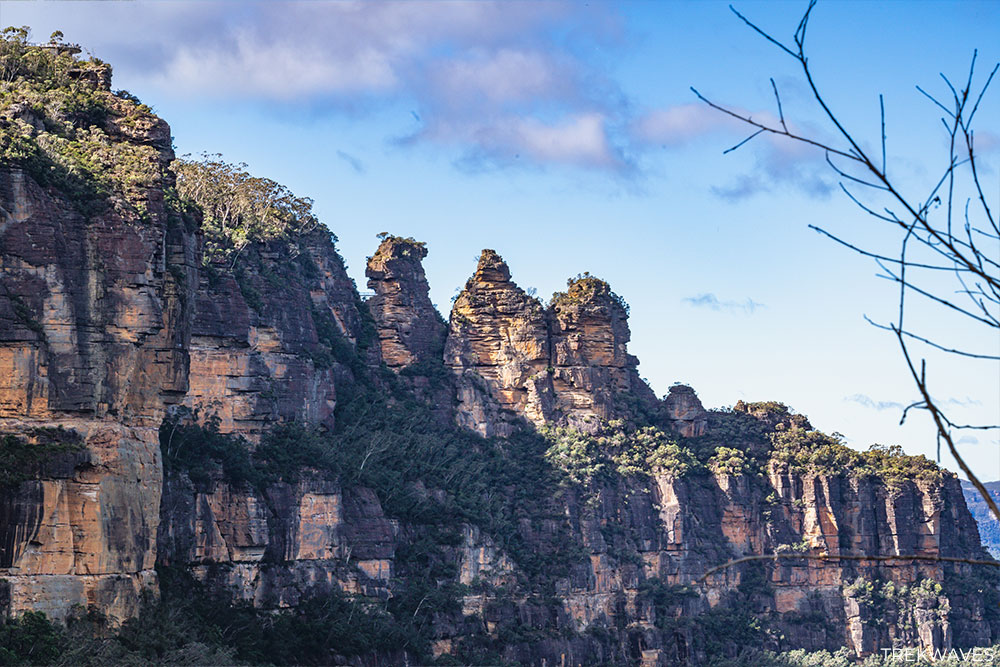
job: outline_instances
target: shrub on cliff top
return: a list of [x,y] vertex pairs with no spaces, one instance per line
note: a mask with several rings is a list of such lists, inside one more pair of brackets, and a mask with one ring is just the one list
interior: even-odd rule
[[182,199],[192,202],[201,208],[204,215],[202,227],[205,237],[205,262],[218,258],[235,258],[249,243],[291,238],[315,229],[320,223],[312,211],[313,200],[307,197],[297,197],[286,187],[270,179],[255,177],[246,171],[247,164],[228,164],[219,155],[202,154],[200,161],[186,157],[177,160],[171,165],[177,176],[177,191]]
[[163,176],[156,148],[139,141],[121,140],[122,128],[140,123],[156,124],[150,109],[137,101],[118,97],[94,83],[110,76],[110,67],[96,58],[81,60],[66,52],[59,53],[28,44],[28,29],[6,28],[0,36],[0,167],[16,167],[24,170],[41,185],[53,187],[81,213],[91,215],[112,208],[127,219],[144,219],[149,213],[145,207],[147,190],[160,184]]
[[771,437],[773,447],[770,460],[787,466],[790,471],[835,475],[849,475],[855,477],[877,477],[892,485],[914,480],[938,482],[942,479],[943,470],[923,455],[907,456],[899,446],[872,445],[868,451],[857,451],[845,445],[841,434],[828,435],[817,430],[793,428],[786,431],[776,431]]
[[610,300],[621,308],[627,316],[629,312],[629,306],[623,298],[611,290],[609,285],[606,281],[591,275],[588,271],[567,280],[567,292],[554,292],[549,303],[550,307],[558,307],[564,305],[571,305],[583,303],[598,297],[604,297]]

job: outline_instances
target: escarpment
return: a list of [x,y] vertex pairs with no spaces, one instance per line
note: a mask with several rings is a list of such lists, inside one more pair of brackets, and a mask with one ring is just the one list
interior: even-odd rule
[[332,425],[338,385],[350,376],[336,352],[355,348],[364,332],[357,294],[326,229],[317,229],[291,243],[274,241],[246,250],[235,270],[229,270],[227,259],[208,264],[199,272],[190,325],[190,386],[182,404],[203,419],[217,419],[219,429],[256,439],[267,426],[280,421],[295,420]]
[[[91,118],[63,111],[61,92],[53,91],[46,104],[7,103],[0,112],[5,139],[21,146],[27,157],[0,164],[0,428],[9,445],[23,441],[42,451],[38,435],[57,428],[55,439],[80,443],[78,452],[53,451],[39,478],[0,490],[4,518],[0,577],[5,581],[7,612],[38,608],[60,619],[74,604],[99,606],[106,615],[120,620],[136,614],[142,586],[155,582],[154,562],[162,479],[157,429],[167,409],[181,401],[187,391],[190,308],[197,258],[197,236],[165,202],[164,191],[172,186],[170,132],[166,124],[132,102],[110,94],[105,76],[79,80],[77,91],[102,111]],[[103,172],[81,175],[72,162],[74,150],[103,151],[116,164]]]
[[[365,269],[373,297],[363,303],[327,230],[315,224],[306,201],[277,192],[295,205],[279,214],[221,220],[190,183],[218,188],[220,168],[251,192],[279,187],[221,162],[173,162],[168,126],[132,98],[110,94],[108,73],[96,63],[94,76],[47,84],[85,94],[103,112],[92,117],[69,116],[55,98],[38,106],[36,83],[25,74],[0,107],[1,146],[21,146],[0,164],[0,478],[0,615],[36,610],[65,619],[76,605],[100,611],[116,624],[139,613],[142,592],[165,580],[201,582],[174,597],[207,593],[245,603],[266,630],[274,619],[348,610],[310,628],[310,642],[329,663],[459,663],[699,665],[744,645],[772,650],[848,648],[861,657],[894,645],[942,649],[1000,642],[997,578],[989,566],[956,476],[892,447],[856,452],[779,403],[739,403],[731,410],[705,410],[693,388],[677,384],[660,401],[637,373],[638,360],[629,354],[628,308],[607,283],[584,273],[545,304],[517,286],[499,254],[485,249],[445,323],[429,299],[422,242],[386,235]],[[113,154],[124,173],[69,162],[89,150]],[[378,629],[378,640],[322,644],[341,627]]]

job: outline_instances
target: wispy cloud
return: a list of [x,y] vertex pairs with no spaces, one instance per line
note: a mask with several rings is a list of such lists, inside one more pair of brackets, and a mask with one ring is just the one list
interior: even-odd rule
[[876,401],[864,394],[859,393],[844,398],[844,402],[852,402],[867,408],[873,409],[878,411],[891,410],[902,410],[904,407],[902,403],[891,401]]
[[725,300],[721,300],[713,293],[704,293],[696,296],[683,298],[682,301],[694,307],[705,308],[716,311],[742,312],[748,315],[753,314],[759,309],[766,308],[765,304],[755,301],[748,297],[745,301]]
[[939,401],[941,404],[946,405],[962,407],[969,407],[980,406],[983,404],[980,400],[967,396],[964,398],[954,397],[950,397]]
[[[815,198],[826,198],[832,193],[835,186],[822,150],[770,133],[763,133],[749,142],[744,150],[753,150],[756,157],[756,165],[753,172],[739,176],[729,183],[713,187],[712,192],[724,200],[738,202],[757,194],[788,186]],[[717,137],[720,142],[729,140],[735,144],[751,134],[751,127],[732,117],[697,102],[648,111],[632,122],[630,127],[633,138],[639,143],[675,149],[707,136]],[[754,119],[766,125],[779,127],[780,119],[768,111],[753,112],[735,107],[734,112]],[[790,125],[793,132],[798,129]]]
[[360,174],[365,173],[366,168],[362,160],[348,153],[338,149],[335,154],[339,158],[351,167],[356,172]]
[[[107,3],[99,18],[71,4],[62,6],[61,26],[71,40],[82,32],[97,55],[114,63],[118,77],[165,96],[246,101],[286,111],[290,108],[308,113],[355,114],[399,104],[411,109],[417,128],[401,126],[389,140],[397,147],[431,146],[452,153],[463,168],[566,166],[626,175],[633,173],[632,147],[622,130],[628,119],[626,98],[594,53],[620,42],[623,20],[615,8],[598,4],[587,8],[572,2],[514,3],[485,0],[481,2],[297,2],[206,5],[199,3]],[[111,30],[110,25],[130,24],[131,31]]]
[[956,444],[973,444],[971,445],[979,444],[980,441],[977,437],[969,435],[965,435],[960,438],[956,441]]

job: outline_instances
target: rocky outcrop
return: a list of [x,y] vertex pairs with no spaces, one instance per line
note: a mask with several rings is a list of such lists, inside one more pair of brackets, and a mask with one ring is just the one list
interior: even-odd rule
[[707,414],[695,391],[687,385],[675,384],[670,387],[668,395],[661,400],[666,419],[675,432],[684,437],[696,437],[704,434],[707,427]]
[[537,426],[553,423],[591,431],[601,421],[630,415],[630,400],[653,406],[656,397],[635,370],[639,360],[627,353],[628,340],[627,307],[605,282],[588,275],[569,280],[568,292],[556,294],[547,308],[512,282],[508,266],[494,250],[483,250],[477,270],[453,304],[444,360],[455,376],[457,391],[457,423],[486,435],[506,435],[526,421]]
[[429,288],[421,262],[427,253],[425,244],[406,238],[386,236],[376,252],[368,261],[366,272],[369,287],[375,294],[366,302],[377,327],[382,359],[390,369],[399,370],[420,362],[440,363],[446,326],[429,298]]
[[569,281],[567,292],[555,294],[549,306],[554,422],[585,430],[593,421],[613,419],[624,415],[623,395],[652,405],[656,396],[635,372],[639,360],[626,352],[630,334],[627,321],[628,309],[623,299],[612,292],[608,283],[589,275],[584,275]]
[[476,431],[485,436],[510,434],[523,417],[538,425],[545,423],[552,414],[552,381],[550,371],[550,344],[546,312],[539,300],[528,295],[512,281],[508,266],[494,250],[483,250],[475,273],[453,305],[445,348],[445,363],[454,374],[457,391],[456,419],[459,425]]

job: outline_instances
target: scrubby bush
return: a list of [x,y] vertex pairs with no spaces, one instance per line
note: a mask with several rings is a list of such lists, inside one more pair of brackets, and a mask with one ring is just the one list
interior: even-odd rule
[[83,440],[76,432],[59,428],[43,427],[30,429],[17,433],[0,433],[0,490],[16,486],[25,481],[39,476],[43,471],[45,464],[56,460],[66,453],[83,450]]
[[202,228],[205,235],[204,257],[206,263],[219,259],[235,258],[250,243],[286,239],[311,231],[320,224],[312,211],[313,200],[306,197],[297,197],[286,187],[270,179],[253,176],[246,171],[247,164],[229,164],[219,155],[203,154],[200,159],[183,158],[175,161],[172,167],[177,176],[177,190],[181,198],[197,205],[204,213]]
[[663,472],[678,477],[704,469],[692,453],[661,429],[652,426],[638,427],[630,426],[620,419],[600,423],[592,434],[568,427],[542,426],[539,433],[550,443],[545,455],[546,460],[564,473],[569,483],[590,485],[599,481],[607,481],[613,475],[633,477]]

